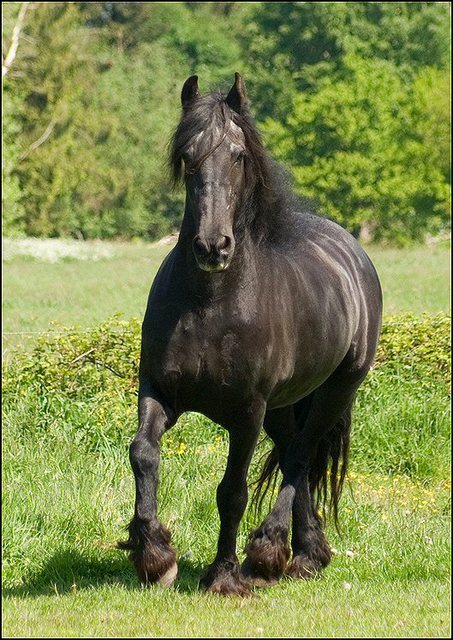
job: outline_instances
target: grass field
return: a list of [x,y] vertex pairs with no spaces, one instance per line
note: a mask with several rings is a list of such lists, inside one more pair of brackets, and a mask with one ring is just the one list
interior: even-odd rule
[[[163,439],[160,493],[160,517],[170,526],[179,556],[180,573],[174,589],[141,589],[125,553],[115,549],[115,542],[125,537],[125,527],[133,512],[134,484],[126,450],[137,425],[133,390],[125,394],[118,382],[106,395],[82,390],[75,394],[45,390],[38,394],[32,382],[3,400],[2,530],[3,548],[3,637],[450,637],[450,402],[448,384],[418,379],[415,372],[403,370],[390,373],[384,369],[374,372],[357,397],[349,474],[340,508],[341,537],[330,524],[327,536],[336,553],[321,578],[308,582],[285,580],[250,599],[220,598],[202,593],[196,588],[203,568],[213,559],[218,529],[215,489],[223,474],[228,444],[225,432],[201,416],[187,413]],[[11,253],[5,257],[3,329],[8,332],[46,331],[51,321],[91,328],[116,312],[141,318],[152,278],[169,245],[101,245],[110,255],[87,261],[68,257],[55,263]],[[449,248],[439,246],[398,250],[371,247],[369,251],[379,271],[383,285],[387,315],[408,311],[449,311]],[[3,345],[9,359],[15,359],[10,347],[29,347],[36,335],[7,337]],[[258,523],[251,511],[247,511],[240,528],[238,550],[242,553],[250,529]],[[257,473],[262,444],[253,459],[251,478]],[[98,245],[92,244],[93,259]]]
[[[6,334],[4,342],[4,350],[17,343],[34,339],[33,335],[17,337],[16,332],[36,332],[48,330],[53,322],[84,328],[94,326],[118,311],[127,317],[134,316],[139,317],[143,316],[151,282],[160,264],[172,245],[165,244],[156,246],[142,243],[133,244],[105,243],[84,243],[89,252],[96,256],[96,260],[78,259],[76,250],[67,256],[63,250],[61,258],[54,262],[60,242],[51,243],[35,241],[33,255],[20,254],[12,249],[5,254],[3,283],[3,330]],[[81,243],[65,243],[71,247]],[[106,256],[98,250],[104,248]]]

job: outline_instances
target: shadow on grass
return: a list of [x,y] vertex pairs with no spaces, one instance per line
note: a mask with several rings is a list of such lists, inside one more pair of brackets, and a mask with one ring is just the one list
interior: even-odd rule
[[[120,586],[129,590],[142,590],[132,565],[125,554],[116,550],[105,551],[102,556],[86,556],[73,549],[64,549],[55,553],[40,570],[23,581],[23,584],[13,587],[6,587],[2,590],[3,596],[8,597],[26,598],[47,595],[62,595],[79,591],[85,589],[107,585]],[[178,575],[175,586],[179,593],[193,593],[198,591],[198,585],[202,572],[202,567],[182,558],[178,563]]]

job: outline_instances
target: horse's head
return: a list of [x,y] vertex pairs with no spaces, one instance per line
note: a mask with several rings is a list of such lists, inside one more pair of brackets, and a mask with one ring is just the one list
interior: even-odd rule
[[176,173],[184,165],[184,179],[186,190],[186,215],[191,216],[194,230],[192,248],[198,267],[209,272],[218,272],[227,269],[233,257],[235,246],[234,228],[236,214],[241,204],[245,187],[245,174],[246,140],[243,130],[234,121],[234,117],[241,114],[247,103],[244,84],[240,75],[236,72],[234,85],[226,97],[216,94],[201,96],[198,89],[197,76],[191,76],[184,84],[181,96],[183,111],[182,119],[175,135],[173,161]]

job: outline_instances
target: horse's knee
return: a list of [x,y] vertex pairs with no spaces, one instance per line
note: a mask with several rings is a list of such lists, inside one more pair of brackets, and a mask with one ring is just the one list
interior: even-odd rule
[[170,544],[171,536],[170,532],[161,522],[153,523],[134,517],[129,526],[129,537],[127,541],[119,544],[120,548],[129,551],[130,559],[134,565],[140,581],[144,584],[160,583],[164,586],[170,586],[175,579],[177,574],[176,553]]
[[230,480],[227,482],[224,478],[218,486],[216,496],[218,509],[220,515],[227,513],[240,518],[244,511],[247,503],[248,495],[248,490],[246,480],[240,481]]
[[149,443],[141,437],[135,437],[132,441],[129,447],[129,455],[130,461],[132,465],[140,466],[147,463],[149,456]]
[[138,434],[133,440],[129,448],[129,455],[130,463],[135,474],[136,473],[140,473],[145,474],[153,469],[159,462],[159,451],[148,440]]

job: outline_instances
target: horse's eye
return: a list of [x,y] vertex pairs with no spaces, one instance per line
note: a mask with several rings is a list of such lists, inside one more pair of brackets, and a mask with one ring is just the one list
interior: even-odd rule
[[195,172],[195,168],[193,165],[191,157],[186,153],[182,154],[182,159],[184,163],[184,174],[187,175],[191,175]]
[[235,162],[238,163],[239,163],[245,159],[245,152],[243,151],[241,151],[236,158]]

